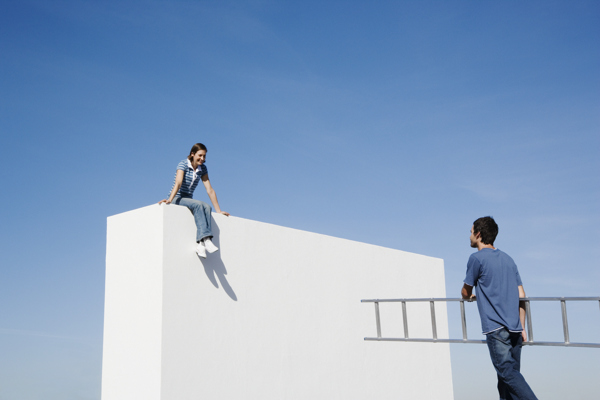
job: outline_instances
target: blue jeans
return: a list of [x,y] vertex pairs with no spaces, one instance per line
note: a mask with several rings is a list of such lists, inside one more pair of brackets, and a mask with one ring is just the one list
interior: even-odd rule
[[504,328],[486,334],[486,340],[493,364],[497,372],[498,380],[498,389],[501,400],[537,400],[537,398],[523,377],[520,372],[520,358],[523,339],[520,332],[516,333],[510,332]]
[[213,235],[211,229],[211,207],[206,203],[192,198],[180,197],[175,197],[172,203],[187,207],[192,213],[194,217],[197,229],[196,241],[198,242],[203,239],[208,237],[212,238]]

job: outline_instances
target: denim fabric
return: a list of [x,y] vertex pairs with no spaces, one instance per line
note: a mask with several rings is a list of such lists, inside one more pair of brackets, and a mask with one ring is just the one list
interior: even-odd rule
[[213,236],[211,229],[211,208],[208,204],[201,201],[185,197],[175,197],[172,203],[187,207],[193,214],[197,229],[196,241],[198,242],[204,238]]
[[486,340],[493,364],[497,372],[498,380],[498,389],[501,400],[537,400],[537,398],[523,377],[520,372],[520,360],[522,344],[523,339],[520,332],[517,333],[511,332],[504,328],[486,334]]

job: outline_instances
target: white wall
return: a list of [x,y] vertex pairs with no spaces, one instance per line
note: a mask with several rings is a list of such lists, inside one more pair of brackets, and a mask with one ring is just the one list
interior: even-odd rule
[[146,208],[129,212],[108,218],[108,228],[106,266],[105,311],[102,381],[102,399],[133,399],[160,400],[161,376],[163,276],[163,262],[162,258],[163,244],[163,211],[157,207]]
[[[220,252],[200,260],[195,254],[195,226],[190,212],[185,207],[154,205],[108,218],[108,233],[105,332],[102,400],[159,399],[163,400],[210,399],[452,399],[450,355],[448,344],[365,342],[363,337],[376,335],[373,305],[359,302],[363,298],[445,297],[443,260],[239,218],[214,215],[213,233]],[[402,329],[399,305],[381,304],[384,336],[401,336]],[[416,306],[409,309],[411,336],[432,336],[428,307],[426,303],[420,316]],[[438,337],[448,337],[445,307],[435,309],[438,317]]]

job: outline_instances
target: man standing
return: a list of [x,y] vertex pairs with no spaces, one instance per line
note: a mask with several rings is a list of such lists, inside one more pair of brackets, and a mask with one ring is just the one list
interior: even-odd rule
[[493,244],[498,233],[498,226],[492,217],[483,217],[476,220],[472,226],[470,239],[471,247],[479,249],[468,260],[466,276],[462,290],[462,298],[472,300],[476,298],[472,293],[473,287],[477,287],[477,304],[489,352],[498,377],[498,389],[501,400],[510,400],[515,399],[524,400],[537,399],[535,395],[520,372],[520,359],[522,343],[526,341],[525,324],[525,305],[518,298],[526,297],[516,264],[507,254],[495,248]]

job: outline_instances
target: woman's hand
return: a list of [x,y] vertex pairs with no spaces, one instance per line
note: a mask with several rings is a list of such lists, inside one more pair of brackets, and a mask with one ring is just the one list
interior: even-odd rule
[[171,200],[165,199],[162,200],[158,202],[159,205],[163,203],[168,204],[172,203],[171,202]]
[[230,216],[230,214],[224,211],[219,211],[218,213],[226,216]]

